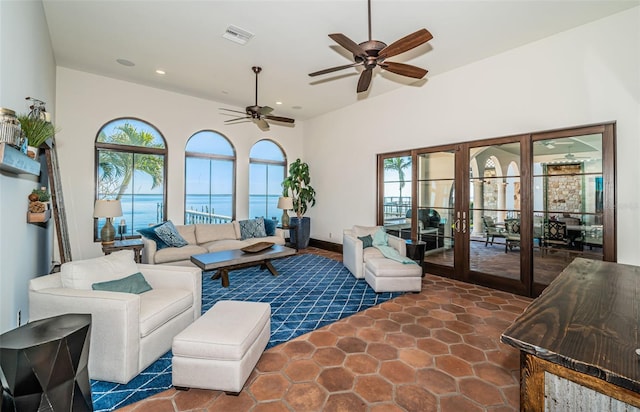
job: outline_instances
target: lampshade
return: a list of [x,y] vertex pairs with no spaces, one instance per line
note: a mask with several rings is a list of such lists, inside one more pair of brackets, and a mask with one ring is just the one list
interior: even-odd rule
[[285,197],[281,196],[278,200],[277,208],[285,210],[289,210],[293,209],[293,201],[291,197]]
[[94,210],[94,217],[106,217],[110,218],[120,216],[122,215],[122,211],[121,202],[118,200],[96,200]]

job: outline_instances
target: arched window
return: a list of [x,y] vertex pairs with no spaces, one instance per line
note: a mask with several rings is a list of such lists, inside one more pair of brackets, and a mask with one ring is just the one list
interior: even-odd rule
[[255,217],[274,218],[278,220],[282,214],[281,210],[277,209],[278,198],[282,193],[282,181],[284,181],[287,162],[283,150],[275,143],[269,140],[262,140],[255,143],[250,152],[249,208],[249,218]]
[[235,165],[236,157],[234,148],[227,138],[217,132],[206,130],[195,133],[188,141],[185,150],[185,224],[204,223],[223,223],[232,221],[235,214]]
[[[117,237],[136,236],[138,229],[163,221],[166,215],[166,163],[167,149],[164,137],[154,126],[142,120],[131,118],[118,118],[107,123],[99,130],[95,143],[96,187],[95,199],[120,199],[123,215],[113,217]],[[96,218],[94,222],[94,241],[98,241],[100,231],[106,220],[105,218]]]

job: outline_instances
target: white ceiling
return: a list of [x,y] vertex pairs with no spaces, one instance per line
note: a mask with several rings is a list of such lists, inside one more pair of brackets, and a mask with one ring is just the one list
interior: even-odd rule
[[[242,107],[254,104],[255,82],[251,66],[261,66],[258,104],[275,107],[274,115],[303,119],[310,118],[401,87],[420,87],[432,76],[638,5],[640,0],[550,1],[501,0],[497,1],[372,0],[372,37],[389,44],[421,28],[427,28],[434,36],[431,41],[389,60],[415,65],[430,70],[425,79],[418,81],[376,69],[369,92],[358,95],[356,91],[359,69],[352,68],[313,78],[307,73],[352,62],[352,56],[329,38],[328,33],[342,33],[358,43],[368,40],[366,0],[229,1],[153,0],[43,0],[44,8],[57,65],[216,101],[231,106]],[[240,45],[221,37],[230,24],[256,34],[246,45]],[[117,59],[128,59],[136,65],[127,67],[117,63]],[[155,73],[156,68],[166,70],[164,77]]]

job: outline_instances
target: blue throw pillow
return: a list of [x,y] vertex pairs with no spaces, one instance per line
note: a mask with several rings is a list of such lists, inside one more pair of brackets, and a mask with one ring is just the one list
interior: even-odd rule
[[372,241],[373,245],[380,246],[387,246],[388,244],[388,236],[386,232],[383,228],[379,228],[374,234]]
[[264,219],[264,223],[266,235],[269,236],[274,236],[276,231],[276,229],[277,221],[272,219]]
[[359,237],[357,238],[363,242],[363,249],[374,246],[373,245],[373,239],[371,235],[365,235],[367,236]]
[[156,234],[155,229],[163,224],[163,223],[147,228],[139,229],[136,231],[146,238],[155,241],[157,250],[161,250],[170,246],[166,243]]
[[267,237],[265,227],[264,220],[261,216],[260,218],[253,219],[240,221],[238,222],[240,227],[241,236],[241,240],[251,238]]
[[173,223],[169,220],[154,229],[157,236],[168,245],[174,247],[182,247],[188,245],[188,243],[178,232]]
[[121,279],[103,282],[95,283],[92,284],[92,289],[97,290],[139,294],[152,290],[152,287],[147,282],[142,273],[138,272],[134,274]]

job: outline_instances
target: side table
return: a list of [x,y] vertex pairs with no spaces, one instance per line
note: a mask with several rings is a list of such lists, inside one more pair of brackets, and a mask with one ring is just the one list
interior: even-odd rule
[[111,253],[122,250],[134,250],[134,256],[136,263],[142,263],[142,251],[144,247],[144,242],[140,239],[130,239],[128,240],[116,240],[113,244],[107,245],[102,245],[102,250],[105,255],[109,255]]
[[0,367],[2,386],[2,410],[29,411],[93,411],[93,407],[87,366],[89,354],[91,319],[91,314],[66,314],[31,322],[0,335]]
[[296,244],[291,243],[291,230],[297,230],[297,225],[293,224],[288,225],[290,226],[284,227],[282,225],[278,225],[277,228],[283,230],[288,231],[289,233],[289,237],[285,239],[286,243],[285,246],[295,248],[297,252],[298,250],[298,245],[297,241]]
[[415,241],[410,239],[405,241],[406,243],[406,256],[415,261],[422,267],[422,276],[424,276],[424,268],[423,264],[426,247],[426,242],[418,240]]

